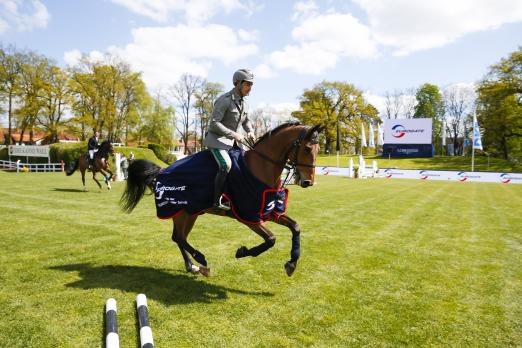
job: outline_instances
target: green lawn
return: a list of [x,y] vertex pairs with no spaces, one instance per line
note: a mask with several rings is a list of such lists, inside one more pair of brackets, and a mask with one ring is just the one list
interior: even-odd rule
[[[421,169],[442,170],[454,170],[471,171],[471,157],[453,156],[437,156],[433,158],[410,158],[400,159],[394,158],[390,159],[377,156],[364,156],[369,167],[373,160],[377,160],[379,168]],[[490,158],[488,163],[488,158],[484,156],[476,156],[475,161],[475,171],[513,172],[522,172],[522,165],[517,165],[511,162],[498,158]],[[333,155],[320,155],[317,160],[317,165],[324,166],[337,166],[337,158],[335,154]],[[339,167],[348,167],[349,158],[353,159],[355,165],[357,166],[359,162],[358,156],[339,155]]]
[[288,279],[282,266],[289,257],[290,231],[270,223],[278,239],[275,247],[259,257],[236,260],[233,253],[242,244],[253,246],[261,241],[249,229],[234,221],[207,215],[200,217],[190,237],[191,243],[206,255],[213,270],[210,279],[185,273],[180,253],[170,239],[171,222],[156,219],[152,198],[147,196],[130,216],[121,213],[117,204],[124,184],[116,183],[112,192],[96,190],[92,180],[88,181],[89,192],[81,192],[80,175],[31,173],[21,174],[0,172],[0,347],[103,347],[103,315],[106,298],[113,297],[118,301],[118,317],[121,347],[136,347],[138,340],[134,297],[142,292],[148,296],[150,321],[156,345],[160,347],[395,347],[399,346],[508,347],[522,346],[522,185],[381,179],[353,180],[337,177],[318,177],[316,186],[306,189],[291,186],[289,214],[300,223],[302,231],[302,257],[294,276]]

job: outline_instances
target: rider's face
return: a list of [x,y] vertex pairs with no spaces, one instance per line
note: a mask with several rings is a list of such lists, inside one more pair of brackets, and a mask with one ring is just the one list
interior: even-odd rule
[[240,85],[240,92],[241,96],[248,96],[252,88],[253,83],[248,81],[243,81]]

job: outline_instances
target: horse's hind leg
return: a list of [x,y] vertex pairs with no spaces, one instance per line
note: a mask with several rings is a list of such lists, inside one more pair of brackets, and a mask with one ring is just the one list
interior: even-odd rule
[[180,229],[176,230],[176,222],[173,218],[173,228],[172,239],[177,245],[180,250],[181,253],[185,263],[185,267],[187,272],[197,272],[196,267],[198,266],[194,266],[187,251],[182,248],[181,244],[177,241],[179,241],[183,238],[181,232],[180,234]]
[[84,191],[88,191],[87,190],[85,183],[85,169],[82,168],[80,171],[81,173],[82,180]]
[[[197,218],[197,215],[192,216],[191,214],[183,213],[182,215],[174,219],[175,229],[174,227],[173,239],[178,245],[182,251],[182,255],[185,260],[185,255],[183,251],[187,252],[193,259],[201,265],[198,272],[208,277],[210,270],[204,255],[199,251],[193,248],[187,241],[187,237],[191,230]],[[191,265],[191,272],[193,268]]]

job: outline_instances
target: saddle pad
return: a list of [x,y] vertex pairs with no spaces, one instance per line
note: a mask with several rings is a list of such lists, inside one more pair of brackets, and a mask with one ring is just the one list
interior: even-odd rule
[[[214,181],[218,168],[217,164],[209,150],[205,150],[177,161],[169,167],[162,169],[156,178],[154,188],[157,216],[161,219],[174,218],[184,210],[191,214],[199,214],[203,210],[212,207],[213,201]],[[229,152],[231,158],[232,166],[225,183],[224,196],[230,200],[233,213],[237,219],[245,223],[256,224],[269,220],[272,213],[278,218],[285,213],[288,196],[288,190],[284,188],[274,189],[255,178],[247,167],[243,150],[233,147]]]

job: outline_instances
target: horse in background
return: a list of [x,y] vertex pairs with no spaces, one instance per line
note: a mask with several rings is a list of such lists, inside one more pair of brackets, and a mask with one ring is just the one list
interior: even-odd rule
[[[244,155],[247,166],[253,176],[266,185],[274,189],[281,189],[281,176],[284,168],[292,168],[296,176],[296,183],[304,188],[314,185],[315,165],[316,158],[319,151],[319,133],[324,129],[320,125],[309,127],[296,123],[288,123],[280,126],[262,136]],[[184,260],[186,272],[200,273],[208,277],[210,271],[205,256],[188,243],[187,238],[199,214],[191,214],[184,210],[172,218],[173,226],[172,239],[178,246]],[[128,173],[127,186],[121,198],[121,203],[124,210],[130,213],[136,206],[143,196],[147,188],[153,193],[156,182],[156,178],[162,169],[150,161],[142,160],[137,160],[129,166]],[[292,233],[292,244],[290,254],[290,260],[283,265],[288,276],[294,273],[300,254],[300,228],[297,222],[285,214],[276,216],[270,215],[270,221],[288,227]],[[255,224],[248,224],[240,221],[263,239],[262,243],[251,248],[241,246],[236,252],[235,257],[240,258],[248,256],[255,257],[274,246],[276,238],[268,228],[266,222]],[[231,210],[227,211],[214,209],[209,207],[201,212],[224,216],[236,219]],[[193,265],[192,258],[201,266]]]
[[[96,177],[96,173],[99,172],[103,175],[105,183],[107,186],[108,190],[111,190],[110,180],[111,182],[113,175],[108,162],[109,156],[114,154],[114,149],[112,143],[107,140],[102,142],[94,156],[94,168],[91,169],[93,175],[93,179],[101,190],[102,186]],[[89,168],[89,159],[87,153],[76,159],[72,169],[66,171],[67,176],[71,175],[79,168],[81,172],[83,187],[84,185],[84,191],[87,191],[85,184],[85,173]]]

